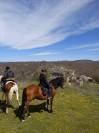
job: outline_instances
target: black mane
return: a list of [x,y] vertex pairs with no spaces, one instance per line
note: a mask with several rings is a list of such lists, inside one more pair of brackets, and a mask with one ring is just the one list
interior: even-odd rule
[[64,78],[62,77],[58,77],[56,78],[51,80],[49,83],[50,85],[50,83],[54,85],[55,88],[62,87],[63,87]]

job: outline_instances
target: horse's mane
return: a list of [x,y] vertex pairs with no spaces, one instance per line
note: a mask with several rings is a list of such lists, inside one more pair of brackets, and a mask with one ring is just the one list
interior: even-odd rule
[[53,84],[55,88],[60,87],[62,87],[62,83],[64,82],[64,78],[62,77],[57,77],[49,81],[49,84]]

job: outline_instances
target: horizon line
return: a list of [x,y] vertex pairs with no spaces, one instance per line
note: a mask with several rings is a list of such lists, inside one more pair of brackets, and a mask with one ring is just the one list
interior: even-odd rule
[[87,59],[80,59],[76,60],[42,60],[34,61],[36,60],[32,61],[34,60],[26,61],[21,60],[23,61],[0,61],[0,63],[19,63],[32,62],[61,62],[68,61],[66,62],[79,61],[93,61],[93,62],[97,61],[98,63],[99,60],[95,60]]

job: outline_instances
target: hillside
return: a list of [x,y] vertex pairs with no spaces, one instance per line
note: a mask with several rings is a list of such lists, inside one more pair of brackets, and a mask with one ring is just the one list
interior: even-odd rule
[[99,61],[82,60],[77,60],[79,61],[65,61],[49,62],[44,62],[46,61],[38,62],[14,62],[4,63],[0,63],[0,74],[2,74],[6,65],[11,67],[11,69],[15,72],[16,76],[16,79],[19,80],[30,80],[37,79],[38,77],[38,75],[40,71],[40,69],[45,68],[47,69],[49,73],[58,72],[64,73],[63,74],[68,72],[68,70],[75,70],[78,75],[84,74],[88,76],[94,77],[96,77],[94,78],[99,77]]

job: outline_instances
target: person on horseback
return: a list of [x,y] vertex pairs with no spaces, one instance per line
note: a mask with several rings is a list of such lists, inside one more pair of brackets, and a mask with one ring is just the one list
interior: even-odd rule
[[[48,92],[47,93],[48,99],[51,98],[51,89],[47,80],[47,73],[46,69],[42,69],[40,74],[39,77],[40,85],[43,92],[44,93]],[[46,89],[47,89],[47,90],[46,91]]]
[[15,81],[15,75],[13,71],[11,70],[9,66],[6,66],[3,76],[2,80],[3,84],[4,85],[5,85],[7,81]]

